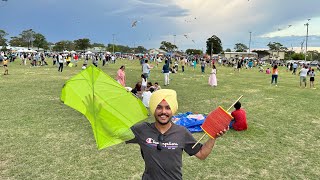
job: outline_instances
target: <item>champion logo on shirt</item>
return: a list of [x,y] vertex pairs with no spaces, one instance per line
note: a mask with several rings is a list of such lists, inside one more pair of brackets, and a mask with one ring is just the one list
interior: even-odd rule
[[[168,142],[162,142],[161,145],[165,148],[170,149],[174,149],[178,148],[178,143]],[[146,141],[147,145],[152,147],[156,147],[159,143],[160,142],[156,141],[152,138],[147,138]]]

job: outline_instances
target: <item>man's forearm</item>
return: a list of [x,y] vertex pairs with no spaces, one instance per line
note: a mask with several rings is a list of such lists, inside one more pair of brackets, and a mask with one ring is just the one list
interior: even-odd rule
[[202,160],[206,159],[206,158],[211,152],[215,143],[215,139],[211,138],[209,139],[208,139],[206,143],[202,146],[200,150],[196,155],[196,157]]

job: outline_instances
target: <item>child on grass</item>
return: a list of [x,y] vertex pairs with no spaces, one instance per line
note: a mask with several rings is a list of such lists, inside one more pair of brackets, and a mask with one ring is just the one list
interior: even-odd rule
[[229,127],[231,129],[235,129],[233,130],[239,131],[246,130],[247,128],[246,112],[245,110],[241,108],[241,103],[238,101],[234,106],[235,110],[230,114],[235,118],[230,122]]

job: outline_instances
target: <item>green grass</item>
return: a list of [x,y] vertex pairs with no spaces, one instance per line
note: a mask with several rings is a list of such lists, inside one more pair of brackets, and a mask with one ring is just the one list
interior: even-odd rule
[[[238,132],[231,130],[217,141],[213,151],[204,162],[184,154],[183,159],[183,175],[184,179],[302,179],[318,179],[320,175],[320,124],[319,77],[315,77],[317,89],[299,88],[299,77],[286,72],[284,68],[280,67],[278,87],[270,86],[271,76],[264,73],[259,73],[257,68],[250,70],[243,70],[239,73],[234,72],[232,68],[218,66],[218,87],[212,89],[207,84],[210,69],[206,69],[206,74],[201,74],[199,65],[194,72],[188,66],[185,73],[170,74],[171,81],[169,87],[177,91],[179,104],[179,112],[191,111],[201,113],[208,113],[220,105],[226,109],[241,95],[245,95],[241,101],[244,109],[246,110],[249,127],[248,131]],[[20,66],[17,60],[9,65],[9,76],[3,76],[1,71],[0,82],[1,99],[0,106],[0,179],[140,179],[144,169],[144,163],[140,155],[139,147],[135,145],[120,144],[103,150],[97,150],[90,124],[83,115],[61,103],[60,98],[61,88],[66,81],[81,70],[81,66],[71,68],[66,66],[62,73],[57,72],[57,67],[50,62],[49,66],[32,68],[28,66]],[[141,68],[138,61],[119,60],[116,64],[111,64],[100,68],[112,77],[115,77],[116,72],[122,64],[126,64],[127,85],[132,86],[140,80]],[[152,69],[150,78],[152,82],[158,81],[163,88],[164,79],[160,67]],[[199,139],[203,133],[197,133],[193,135]],[[154,121],[151,117],[147,121]]]

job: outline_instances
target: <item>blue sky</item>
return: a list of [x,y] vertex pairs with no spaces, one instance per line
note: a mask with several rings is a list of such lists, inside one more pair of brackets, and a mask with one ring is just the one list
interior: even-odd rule
[[[127,45],[131,47],[141,45],[147,48],[160,48],[160,41],[169,41],[176,44],[182,51],[189,48],[204,49],[206,40],[214,34],[222,40],[223,49],[229,48],[233,50],[235,43],[242,43],[248,45],[251,31],[251,49],[267,48],[268,42],[279,42],[288,48],[299,47],[305,39],[307,28],[304,24],[309,22],[309,30],[308,47],[320,47],[320,0],[314,0],[199,0],[89,0],[9,0],[6,2],[0,1],[1,24],[0,29],[4,30],[9,34],[7,38],[19,35],[23,30],[31,29],[46,36],[47,40],[54,43],[61,40],[74,40],[82,38],[89,38],[92,43],[113,43],[113,33],[115,44]],[[137,21],[136,26],[132,27],[133,21]]]

